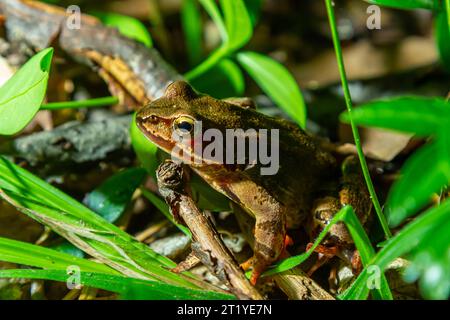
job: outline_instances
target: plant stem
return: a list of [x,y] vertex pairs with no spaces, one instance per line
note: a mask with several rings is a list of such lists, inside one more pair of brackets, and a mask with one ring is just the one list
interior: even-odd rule
[[332,34],[333,41],[341,80],[346,104],[353,135],[358,155],[361,165],[363,174],[376,212],[381,225],[385,234],[386,239],[388,239],[392,236],[386,219],[383,213],[376,193],[372,182],[366,160],[361,145],[358,129],[353,121],[352,112],[353,106],[345,69],[344,61],[338,33],[332,0],[325,0],[330,27]]
[[445,7],[446,13],[449,32],[450,34],[450,0],[445,0]]
[[55,102],[54,103],[42,104],[40,110],[55,110],[69,108],[84,108],[99,107],[116,104],[119,102],[118,98],[113,96],[108,96],[110,97],[105,97],[86,100],[78,101]]

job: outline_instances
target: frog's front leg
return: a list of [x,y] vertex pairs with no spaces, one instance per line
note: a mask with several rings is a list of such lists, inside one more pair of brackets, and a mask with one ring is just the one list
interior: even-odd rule
[[241,181],[230,184],[227,191],[235,196],[234,199],[239,199],[238,204],[248,213],[256,219],[254,230],[254,255],[250,260],[242,264],[244,269],[252,268],[251,284],[255,284],[260,275],[265,271],[265,269],[278,259],[283,252],[285,247],[286,233],[286,219],[285,208],[277,201],[263,188],[257,185],[252,180],[241,180]]

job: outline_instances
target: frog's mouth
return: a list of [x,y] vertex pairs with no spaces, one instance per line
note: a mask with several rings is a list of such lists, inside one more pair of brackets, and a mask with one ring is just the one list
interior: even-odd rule
[[165,139],[160,136],[153,134],[145,125],[143,120],[138,118],[136,118],[136,122],[137,126],[144,135],[151,141],[166,152],[170,153],[173,148],[174,148],[175,144],[175,143],[169,140]]

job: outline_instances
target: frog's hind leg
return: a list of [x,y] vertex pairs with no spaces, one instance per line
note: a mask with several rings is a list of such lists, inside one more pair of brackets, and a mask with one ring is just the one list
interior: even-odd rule
[[[286,236],[286,219],[285,208],[273,198],[262,188],[255,185],[246,184],[246,194],[241,196],[240,199],[243,200],[241,205],[245,211],[253,216],[256,220],[254,227],[254,232],[252,237],[254,256],[246,262],[241,265],[248,270],[252,266],[252,275],[251,280],[252,284],[256,283],[259,277],[265,270],[269,266],[277,260],[282,254],[285,248]],[[235,185],[233,191],[238,191]],[[250,187],[254,190],[249,190]]]

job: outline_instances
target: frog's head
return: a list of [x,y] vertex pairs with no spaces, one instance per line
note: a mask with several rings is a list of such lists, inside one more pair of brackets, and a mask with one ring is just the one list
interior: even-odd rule
[[[179,145],[176,137],[183,136],[198,137],[202,138],[204,135],[196,135],[200,133],[204,134],[205,130],[213,128],[224,133],[226,128],[242,128],[243,124],[242,119],[247,119],[243,114],[246,110],[226,101],[215,99],[209,96],[197,93],[189,84],[183,81],[176,81],[169,85],[166,90],[164,96],[158,99],[153,101],[141,109],[137,114],[136,119],[137,125],[144,134],[154,143],[160,148],[170,154],[174,147]],[[198,151],[203,151],[194,148],[195,139],[191,139],[191,144],[183,146],[183,153],[193,159],[202,156]]]

